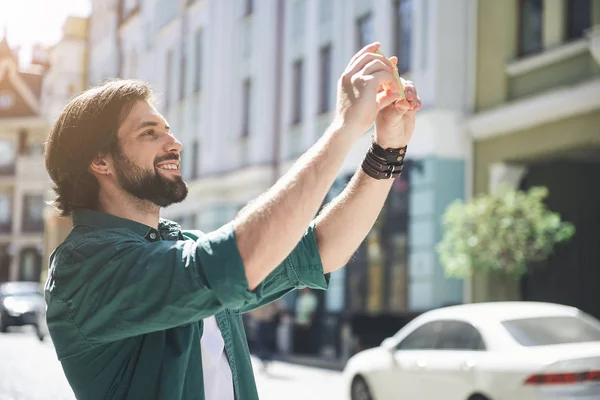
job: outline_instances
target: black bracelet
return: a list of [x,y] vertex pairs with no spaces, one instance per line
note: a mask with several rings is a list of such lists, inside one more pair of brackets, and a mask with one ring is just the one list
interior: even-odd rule
[[373,141],[372,144],[363,161],[362,166],[363,171],[368,175],[376,179],[389,179],[396,178],[401,175],[404,164],[404,159],[406,152],[407,146],[395,149],[384,149]]

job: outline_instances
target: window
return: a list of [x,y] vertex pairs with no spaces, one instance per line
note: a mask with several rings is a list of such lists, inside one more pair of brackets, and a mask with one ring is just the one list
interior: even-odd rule
[[372,15],[368,14],[361,17],[357,20],[357,37],[358,49],[362,48],[368,44],[374,42],[374,31]]
[[297,60],[293,66],[293,78],[292,103],[293,107],[292,112],[292,124],[299,124],[302,120],[303,108],[302,110],[303,102],[303,60]]
[[0,140],[0,175],[5,174],[11,174],[14,172],[15,150],[13,142],[6,140]]
[[192,153],[191,174],[191,179],[195,179],[198,177],[198,173],[199,149],[199,139],[194,139],[193,143],[192,144]]
[[591,342],[600,341],[600,325],[588,316],[582,313],[581,316],[557,316],[519,319],[502,321],[502,324],[510,334],[520,345],[528,347],[535,346]]
[[442,323],[438,341],[436,344],[436,349],[445,350],[484,350],[485,348],[483,338],[477,329],[468,323],[460,321],[443,321]]
[[585,32],[591,25],[591,20],[592,12],[590,0],[567,0],[566,9],[566,39],[571,40],[583,37]]
[[250,78],[246,78],[243,83],[243,92],[242,97],[243,101],[242,110],[242,126],[241,137],[245,138],[249,136],[250,124],[250,112],[251,102],[252,82]]
[[20,261],[19,276],[20,281],[25,281],[32,282],[39,281],[40,277],[40,267],[41,258],[37,251],[37,249],[33,248],[26,248],[21,251]]
[[168,50],[166,59],[165,78],[165,109],[168,110],[170,105],[171,89],[171,80],[172,60],[173,56],[171,50]]
[[331,45],[327,45],[320,50],[320,79],[319,102],[319,113],[324,113],[330,111],[330,104],[331,88],[332,84],[331,79],[331,66],[332,62]]
[[244,16],[248,16],[252,14],[254,10],[254,4],[253,0],[244,0]]
[[535,53],[541,51],[543,48],[542,26],[543,16],[543,0],[519,0],[519,39],[518,47],[519,55],[523,56]]
[[5,233],[9,233],[11,230],[11,223],[12,209],[11,198],[9,194],[0,195],[0,232]]
[[194,65],[194,88],[195,92],[201,91],[202,83],[202,58],[203,44],[202,46],[203,38],[203,33],[202,28],[196,32],[194,39],[195,60]]
[[413,4],[412,0],[396,0],[394,6],[395,48],[396,55],[398,58],[398,69],[400,73],[406,72],[411,69],[412,51],[412,36],[411,34],[413,29],[412,22],[412,10]]
[[18,144],[19,142],[18,150],[18,154],[21,155],[26,155],[28,152],[29,142],[29,138],[28,131],[24,129],[20,129],[18,133]]
[[398,346],[398,350],[433,350],[435,347],[441,327],[441,322],[437,321],[426,323],[415,330],[400,342]]
[[22,230],[25,232],[39,231],[43,229],[43,211],[44,203],[43,196],[39,195],[25,195],[23,199],[23,208]]
[[180,60],[179,92],[179,96],[178,96],[180,101],[184,99],[185,98],[186,76],[187,61],[186,57],[184,53],[182,53],[181,62]]

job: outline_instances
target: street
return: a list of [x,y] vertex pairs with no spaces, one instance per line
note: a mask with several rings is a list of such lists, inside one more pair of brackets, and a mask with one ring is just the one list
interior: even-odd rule
[[[74,396],[64,376],[50,340],[40,342],[33,332],[26,330],[18,331],[14,330],[0,335],[0,400],[73,400]],[[332,400],[340,397],[340,374],[336,372],[284,363],[274,362],[265,373],[260,371],[259,362],[256,362],[255,374],[261,400],[291,399]]]

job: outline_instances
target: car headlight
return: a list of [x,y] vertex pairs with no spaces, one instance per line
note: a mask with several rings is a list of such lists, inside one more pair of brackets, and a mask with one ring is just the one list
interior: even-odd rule
[[4,300],[4,306],[10,315],[14,317],[17,317],[26,312],[29,311],[27,304],[20,302],[15,299],[11,298],[8,298]]

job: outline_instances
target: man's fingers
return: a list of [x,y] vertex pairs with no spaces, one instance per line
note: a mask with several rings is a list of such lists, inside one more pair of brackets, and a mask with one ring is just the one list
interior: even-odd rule
[[378,94],[377,99],[378,107],[378,111],[380,111],[386,108],[387,107],[396,107],[392,104],[399,99],[398,93],[397,93],[386,91],[387,92]]
[[373,66],[373,71],[369,74],[376,83],[380,86],[384,85],[389,86],[388,91],[395,93],[401,98],[401,91],[404,89],[401,87],[399,87],[398,83],[395,78],[394,74],[386,68],[377,70],[375,66]]
[[[358,73],[362,70],[374,60],[378,60],[382,62],[390,72],[393,72],[395,67],[386,57],[376,53],[365,53],[360,57],[352,64],[347,72],[349,76],[353,76]],[[363,70],[363,74],[365,73]]]
[[364,54],[370,52],[375,52],[380,47],[380,43],[378,42],[374,42],[365,46],[354,55],[351,59],[346,69],[350,71],[350,68],[356,61],[359,58]]

